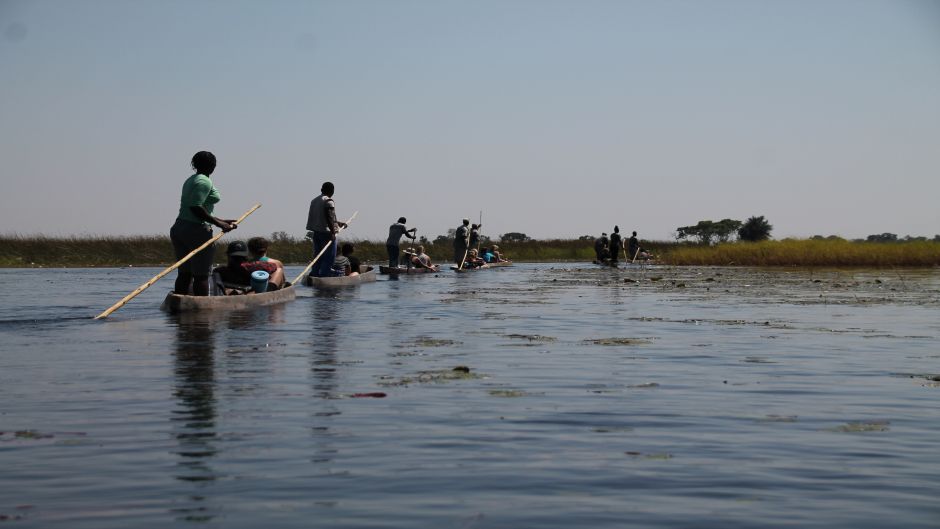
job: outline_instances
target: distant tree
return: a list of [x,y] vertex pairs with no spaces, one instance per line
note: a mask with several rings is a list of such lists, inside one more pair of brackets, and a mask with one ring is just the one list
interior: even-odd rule
[[936,234],[932,240],[935,242],[940,242],[940,234]]
[[769,239],[773,226],[762,216],[752,216],[746,220],[742,226],[738,230],[738,236],[740,240],[747,241],[760,241]]
[[445,235],[438,235],[433,241],[433,245],[445,245],[449,244],[453,242],[453,235],[449,236]]
[[281,242],[290,243],[295,241],[286,231],[276,231],[271,233],[271,241],[276,243]]
[[886,233],[870,235],[866,238],[866,241],[871,242],[895,242],[898,240],[898,236],[896,234],[885,232]]
[[524,242],[530,240],[530,238],[526,234],[518,232],[510,232],[504,234],[500,236],[500,242],[506,243],[507,242]]
[[835,235],[831,235],[827,237],[826,236],[826,240],[834,241],[839,240],[845,240],[845,239],[839,236]]
[[423,235],[418,238],[418,243],[422,245],[426,246],[430,244],[430,240],[425,236]]
[[824,240],[827,238],[821,235],[815,235],[810,238],[812,240]]
[[594,241],[595,239],[595,237],[591,235],[583,235],[578,238],[579,241]]
[[927,237],[923,236],[916,236],[906,235],[903,240],[906,242],[923,242],[928,240]]
[[714,239],[720,242],[726,242],[741,227],[742,222],[731,219],[724,219],[720,221],[703,220],[699,221],[696,225],[677,228],[677,239],[681,240],[692,237],[696,238],[703,244],[710,245]]

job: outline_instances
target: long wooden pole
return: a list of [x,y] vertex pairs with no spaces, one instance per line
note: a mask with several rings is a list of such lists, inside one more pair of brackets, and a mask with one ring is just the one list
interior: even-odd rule
[[[203,244],[144,284],[115,304],[94,318],[95,320],[105,318],[152,285],[157,281],[186,262],[199,252],[214,243],[223,236],[226,232],[221,231]],[[256,204],[234,222],[234,224],[239,224],[247,217],[256,210],[261,207],[261,204]]]
[[641,248],[638,247],[638,248],[634,256],[632,261],[631,262],[631,263],[636,261],[635,260],[639,253]]
[[[330,240],[321,250],[307,266],[294,280],[291,284],[296,285],[310,270],[314,265],[330,246],[334,241]],[[358,212],[357,210],[345,223],[347,225],[357,216]],[[337,234],[342,231],[346,227],[341,227],[337,232]]]

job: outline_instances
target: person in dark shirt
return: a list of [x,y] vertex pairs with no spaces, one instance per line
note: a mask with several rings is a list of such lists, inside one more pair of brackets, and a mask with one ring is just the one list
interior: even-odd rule
[[606,233],[602,233],[601,237],[595,240],[594,248],[596,255],[596,262],[599,264],[603,264],[608,257],[608,245],[609,241]]
[[[353,255],[354,249],[354,244],[347,242],[342,244],[340,257],[337,257],[336,262],[334,266],[334,270],[338,275],[359,275],[360,267],[360,260]],[[340,274],[340,267],[342,267],[342,273]]]
[[615,226],[613,232],[610,236],[608,247],[610,262],[611,266],[617,266],[619,255],[623,249],[622,237],[619,232],[619,226]]
[[454,262],[459,265],[463,261],[468,248],[468,241],[470,234],[470,219],[464,218],[461,225],[455,230],[454,249]]

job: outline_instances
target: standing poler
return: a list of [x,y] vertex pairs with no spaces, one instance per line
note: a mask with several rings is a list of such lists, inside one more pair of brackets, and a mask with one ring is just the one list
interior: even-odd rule
[[313,242],[313,254],[315,258],[325,246],[330,246],[319,259],[311,271],[310,275],[316,277],[325,277],[333,275],[331,271],[336,255],[336,235],[340,227],[346,228],[345,223],[336,220],[335,205],[332,197],[335,190],[334,185],[330,182],[324,182],[321,188],[321,195],[311,201],[306,228]]
[[400,217],[396,223],[390,226],[386,245],[389,262],[389,267],[394,268],[399,266],[399,247],[400,239],[403,235],[409,237],[414,241],[416,238],[416,228],[406,229],[406,217]]
[[455,230],[454,249],[454,261],[458,266],[463,260],[468,248],[469,230],[470,221],[467,217],[462,220],[462,225]]
[[623,248],[623,244],[622,237],[619,232],[619,226],[615,226],[613,232],[610,236],[609,243],[609,257],[611,266],[617,266],[619,255]]
[[[214,186],[210,178],[216,167],[216,157],[209,151],[199,151],[192,157],[191,166],[195,172],[183,183],[178,216],[170,232],[170,238],[178,261],[212,238],[212,225],[216,226],[227,232],[236,228],[235,220],[221,219],[212,215],[214,206],[220,199],[220,193]],[[181,295],[207,296],[209,292],[209,278],[214,256],[214,247],[211,244],[179,267],[174,292]]]
[[468,247],[471,249],[479,249],[480,241],[480,229],[482,228],[482,224],[472,224],[469,236],[469,243]]

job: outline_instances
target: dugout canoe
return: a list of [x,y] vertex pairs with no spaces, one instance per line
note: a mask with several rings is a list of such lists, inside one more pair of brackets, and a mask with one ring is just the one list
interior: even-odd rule
[[470,268],[468,267],[460,268],[459,269],[457,265],[453,265],[449,268],[455,272],[460,273],[474,272],[480,270],[491,268],[491,264],[485,264],[478,267]]
[[487,267],[491,268],[496,267],[502,267],[513,266],[514,263],[511,261],[502,261],[498,262],[495,262],[487,263]]
[[439,265],[434,265],[432,269],[415,267],[407,268],[396,268],[385,266],[379,266],[379,273],[385,275],[403,275],[418,274],[435,273],[440,271]]
[[359,275],[349,276],[323,277],[315,277],[307,276],[304,280],[304,285],[322,288],[332,288],[354,286],[364,283],[376,282],[376,272],[372,266],[360,265],[360,271]]
[[161,305],[161,310],[173,313],[208,311],[241,310],[283,303],[296,299],[296,287],[292,285],[281,289],[259,294],[253,293],[241,295],[215,296],[199,296],[181,295],[170,292]]

